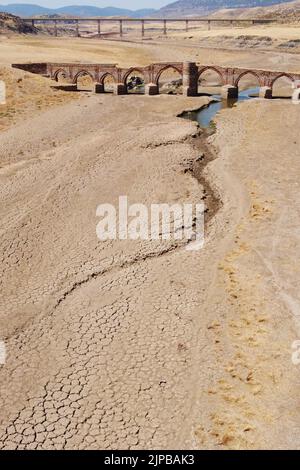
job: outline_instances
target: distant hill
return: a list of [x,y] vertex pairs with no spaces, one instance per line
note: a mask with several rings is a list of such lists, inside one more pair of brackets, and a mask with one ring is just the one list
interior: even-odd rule
[[184,16],[194,16],[198,15],[200,16],[207,15],[218,10],[223,9],[252,8],[284,3],[291,1],[289,0],[177,0],[177,1],[169,4],[159,10],[158,14],[167,17],[175,16],[173,17]]
[[0,11],[23,17],[30,16],[47,14],[52,13],[52,10],[47,8],[42,7],[37,5],[29,4],[12,4],[8,5],[0,5]]
[[102,16],[106,17],[113,16],[123,16],[136,17],[149,16],[157,10],[153,9],[142,9],[134,11],[127,9],[123,9],[119,8],[111,7],[100,8],[92,6],[68,6],[59,8],[54,11],[61,15],[65,14],[69,15],[86,17],[91,16]]
[[290,2],[269,6],[250,8],[222,9],[210,15],[213,17],[218,18],[236,18],[245,19],[250,18],[275,19],[279,22],[300,23],[300,0]]
[[0,13],[0,34],[7,34],[11,33],[24,34],[37,34],[38,30],[25,22],[18,17],[7,13]]
[[23,17],[35,16],[52,15],[57,14],[62,16],[66,15],[85,17],[104,16],[102,17],[119,16],[138,17],[149,16],[157,11],[154,9],[142,9],[134,11],[126,9],[111,7],[99,8],[94,6],[82,5],[67,6],[55,9],[47,8],[32,4],[17,4],[4,5],[0,5],[0,11],[5,12]]

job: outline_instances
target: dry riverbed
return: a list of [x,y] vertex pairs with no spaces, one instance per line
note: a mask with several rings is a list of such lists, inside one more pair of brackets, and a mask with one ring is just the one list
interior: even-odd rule
[[[291,361],[291,344],[300,334],[297,324],[299,271],[297,266],[299,211],[297,199],[299,166],[299,108],[287,101],[254,101],[223,112],[217,120],[217,133],[210,138],[210,145],[218,151],[218,157],[207,165],[202,174],[222,204],[207,226],[204,250],[189,252],[171,242],[113,241],[99,242],[95,234],[97,205],[102,202],[116,202],[119,195],[127,194],[130,202],[195,202],[207,199],[204,188],[189,170],[202,152],[190,137],[197,134],[196,124],[175,117],[180,111],[205,104],[207,98],[94,96],[46,111],[1,133],[1,242],[2,264],[1,336],[5,341],[8,353],[7,364],[1,367],[1,417],[0,440],[2,448],[232,448],[299,447],[299,369]],[[288,114],[290,125],[284,126]]]
[[[187,98],[180,96],[115,96],[53,91],[48,80],[8,68],[11,62],[59,60],[113,61],[125,66],[148,64],[155,61],[194,60],[215,64],[300,71],[297,54],[241,50],[237,51],[209,50],[171,40],[151,45],[109,42],[38,37],[2,39],[0,50],[1,72],[8,84],[9,100],[1,119],[0,148],[0,250],[1,258],[0,339],[6,344],[6,364],[0,366],[0,447],[8,449],[177,448],[213,449],[300,448],[299,366],[292,362],[293,342],[300,339],[299,246],[299,142],[300,107],[287,100],[252,100],[221,112],[216,119],[216,132],[207,138],[194,123],[177,117],[183,110],[198,108],[208,103],[207,97]],[[100,242],[96,236],[96,205],[106,202],[117,204],[119,195],[127,195],[130,203],[141,202],[149,207],[152,202],[204,202],[208,207],[204,249],[190,252],[178,242],[116,241]]]

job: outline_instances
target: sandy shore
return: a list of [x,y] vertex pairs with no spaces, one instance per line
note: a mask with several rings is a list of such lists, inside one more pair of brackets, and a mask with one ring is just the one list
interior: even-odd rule
[[[0,229],[1,277],[0,331],[7,350],[7,361],[0,369],[0,447],[8,449],[79,449],[108,448],[131,449],[174,448],[209,449],[300,448],[299,367],[292,363],[292,343],[300,337],[299,308],[299,269],[298,265],[300,208],[298,197],[300,107],[287,100],[254,100],[221,112],[216,121],[216,133],[204,141],[195,123],[176,117],[182,110],[203,106],[209,98],[92,95],[33,113],[0,134]],[[205,202],[208,210],[205,244],[203,250],[190,252],[175,241],[99,241],[96,236],[96,206],[102,203],[117,203],[119,196],[126,194],[131,203],[141,202],[148,206],[153,202]],[[208,164],[201,171],[201,180],[195,178],[198,161]]]

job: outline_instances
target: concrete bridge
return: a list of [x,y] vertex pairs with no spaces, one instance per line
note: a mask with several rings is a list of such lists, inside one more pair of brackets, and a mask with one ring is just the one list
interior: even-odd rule
[[58,37],[59,25],[74,24],[74,33],[78,38],[80,35],[80,24],[93,23],[97,23],[97,31],[100,38],[101,36],[101,25],[104,23],[111,23],[119,25],[119,36],[123,37],[123,27],[125,23],[140,23],[141,29],[140,29],[142,38],[145,35],[146,23],[158,23],[162,25],[162,31],[164,35],[167,35],[168,25],[176,23],[182,24],[184,30],[188,32],[190,24],[195,23],[203,23],[207,25],[208,30],[210,30],[212,24],[225,24],[233,26],[236,24],[250,25],[271,23],[277,20],[259,19],[235,19],[207,18],[196,18],[198,17],[189,18],[111,18],[100,17],[86,18],[81,17],[75,18],[67,18],[61,17],[57,18],[41,17],[37,18],[31,17],[25,17],[21,20],[31,23],[33,27],[42,24],[53,24],[53,34]]
[[198,96],[198,84],[203,73],[210,70],[215,72],[218,75],[222,89],[221,93],[223,98],[234,98],[238,96],[238,91],[240,80],[245,76],[251,76],[255,78],[260,90],[259,97],[272,98],[272,92],[274,84],[279,78],[284,77],[290,80],[298,95],[300,91],[300,73],[277,71],[271,71],[260,69],[254,69],[197,64],[194,62],[169,62],[167,63],[154,63],[144,67],[138,67],[122,68],[117,66],[117,64],[94,64],[72,63],[47,63],[13,64],[12,66],[16,68],[43,75],[57,81],[63,76],[64,81],[76,86],[79,78],[83,76],[89,76],[94,84],[96,93],[105,93],[105,80],[109,77],[113,84],[113,90],[115,94],[120,95],[126,94],[128,90],[128,78],[135,73],[143,76],[145,87],[145,94],[152,95],[159,94],[159,83],[162,73],[168,70],[172,70],[178,72],[182,79],[182,87],[184,96]]

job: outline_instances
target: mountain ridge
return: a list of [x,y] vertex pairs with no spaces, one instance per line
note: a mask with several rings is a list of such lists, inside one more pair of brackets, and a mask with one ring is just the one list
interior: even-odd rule
[[268,7],[243,8],[229,9],[221,9],[211,15],[214,18],[242,19],[246,19],[252,17],[263,19],[275,19],[278,23],[282,22],[299,23],[300,21],[300,0],[294,0],[290,2],[278,4]]
[[206,15],[217,11],[221,9],[230,9],[234,10],[238,8],[249,8],[266,7],[274,5],[287,3],[292,0],[178,0],[167,5],[159,10],[159,13],[166,17],[174,15],[186,16],[201,15]]
[[34,4],[17,4],[3,5],[0,4],[0,12],[7,13],[23,17],[40,16],[45,15],[69,15],[86,17],[101,16],[107,17],[108,16],[121,16],[140,17],[150,15],[158,10],[153,9],[144,9],[132,10],[123,8],[111,7],[105,7],[101,8],[89,5],[73,5],[57,8],[49,8]]

